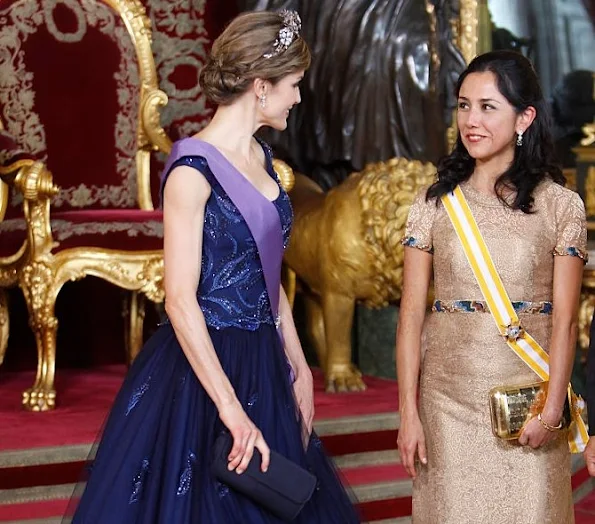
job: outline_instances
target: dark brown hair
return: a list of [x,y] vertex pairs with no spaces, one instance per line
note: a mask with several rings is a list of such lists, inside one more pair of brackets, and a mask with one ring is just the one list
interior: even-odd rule
[[214,42],[208,59],[199,76],[200,85],[207,98],[218,105],[228,105],[244,94],[257,77],[275,84],[289,74],[308,69],[311,59],[310,50],[301,36],[295,39],[287,49],[269,58],[263,56],[273,51],[273,46],[283,25],[283,19],[280,13],[261,11],[244,13],[233,19],[223,32]]
[[[516,51],[500,50],[486,53],[475,57],[459,78],[456,88],[457,97],[464,81],[469,74],[489,72],[494,74],[499,91],[513,107],[518,115],[530,106],[535,108],[536,116],[532,124],[524,133],[522,146],[515,148],[513,161],[506,171],[500,175],[495,184],[496,193],[503,204],[514,209],[519,209],[526,213],[533,212],[533,192],[541,181],[548,178],[561,185],[565,185],[565,178],[555,159],[550,117],[547,104],[543,96],[537,75],[530,61]],[[438,181],[428,188],[427,199],[435,198],[438,200],[445,194],[451,191],[460,183],[470,178],[475,168],[475,161],[464,147],[459,133],[453,151],[441,160],[438,166]],[[505,189],[513,190],[516,194],[512,204],[503,196]]]

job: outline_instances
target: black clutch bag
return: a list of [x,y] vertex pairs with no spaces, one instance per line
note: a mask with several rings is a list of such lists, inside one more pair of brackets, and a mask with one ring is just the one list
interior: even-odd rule
[[289,522],[293,521],[311,497],[315,489],[317,481],[316,477],[282,455],[271,450],[269,467],[266,473],[261,471],[261,453],[255,449],[251,460],[246,470],[241,474],[228,470],[228,456],[231,450],[233,442],[232,435],[225,431],[217,439],[214,446],[214,453],[211,470],[217,480],[249,498],[282,520]]

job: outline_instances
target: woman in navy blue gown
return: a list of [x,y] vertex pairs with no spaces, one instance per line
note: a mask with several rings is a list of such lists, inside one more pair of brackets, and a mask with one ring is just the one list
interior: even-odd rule
[[176,142],[163,174],[165,283],[168,320],[145,345],[130,370],[112,408],[73,519],[74,523],[129,523],[273,524],[281,521],[250,500],[214,479],[209,468],[215,438],[227,428],[235,441],[229,456],[229,468],[243,473],[256,447],[263,456],[262,469],[266,469],[271,448],[312,471],[319,480],[315,493],[295,521],[304,524],[351,524],[360,520],[312,428],[313,408],[312,376],[304,358],[287,299],[280,284],[281,257],[289,239],[292,217],[289,199],[277,180],[269,147],[252,136],[264,124],[283,131],[291,107],[300,102],[299,82],[310,63],[310,53],[299,33],[299,18],[296,13],[247,13],[235,19],[214,44],[209,61],[201,73],[201,89],[219,106],[210,124],[196,136]]

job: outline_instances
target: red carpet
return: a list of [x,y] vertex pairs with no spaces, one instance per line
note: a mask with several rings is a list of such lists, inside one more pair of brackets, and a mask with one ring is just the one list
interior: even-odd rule
[[59,515],[64,515],[68,504],[68,500],[53,500],[45,502],[35,502],[23,504],[0,505],[0,522],[4,522],[13,520],[36,519],[47,519]]
[[[315,395],[316,419],[319,424],[343,424],[341,431],[323,431],[321,437],[330,454],[338,458],[371,452],[389,452],[387,460],[364,462],[354,466],[346,465],[342,470],[344,478],[357,494],[358,490],[379,487],[375,497],[360,500],[359,505],[363,518],[369,521],[411,516],[411,484],[401,465],[395,461],[397,426],[389,424],[369,426],[366,417],[377,415],[381,423],[396,419],[397,405],[397,384],[393,381],[367,377],[368,390],[362,393],[331,395],[325,393],[321,373],[315,370]],[[86,371],[59,370],[57,382],[59,406],[54,412],[32,413],[23,411],[20,406],[21,391],[32,384],[33,373],[0,373],[0,453],[4,451],[93,443],[125,373],[124,366],[109,366]],[[0,490],[39,489],[43,496],[52,489],[62,490],[56,495],[48,495],[48,501],[32,498],[26,503],[0,503],[0,522],[29,519],[45,520],[63,514],[67,504],[68,486],[77,480],[83,464],[79,459],[70,458],[68,462],[22,466],[3,467],[0,454]],[[593,492],[576,505],[576,524],[595,524],[595,495]],[[590,481],[586,469],[581,468],[573,475],[572,484],[575,490]],[[353,420],[348,417],[360,417]]]
[[[124,366],[113,365],[89,370],[60,370],[57,377],[58,407],[54,412],[32,413],[22,410],[20,406],[21,392],[32,383],[33,374],[29,372],[0,373],[0,416],[3,423],[0,427],[0,451],[28,450],[36,448],[57,447],[93,443],[126,371]],[[397,433],[396,426],[391,429],[376,429],[368,427],[358,433],[358,424],[349,418],[381,414],[396,421],[397,403],[397,387],[394,381],[367,377],[368,390],[362,393],[331,395],[325,393],[322,374],[314,369],[316,419],[327,423],[334,420],[349,421],[338,434],[329,433],[321,436],[329,452],[335,456],[395,449]],[[48,490],[76,482],[84,463],[77,459],[56,463],[2,467],[0,455],[0,490],[41,489],[42,496]],[[61,491],[58,496],[51,496],[52,500],[0,504],[0,521],[24,519],[47,519],[63,513],[67,503],[65,492]],[[405,479],[405,475],[400,465],[394,462],[380,466],[366,465],[344,469],[345,478],[355,489],[359,486]],[[410,514],[410,496],[385,500],[373,500],[360,505],[365,519],[371,519]]]
[[404,468],[399,464],[386,464],[377,466],[370,466],[355,468],[346,468],[341,471],[350,486],[356,486],[364,484],[392,481],[406,480],[409,478]]
[[575,524],[595,524],[595,492],[591,492],[587,497],[578,503],[575,507]]
[[[125,374],[125,366],[116,365],[87,370],[59,370],[57,376],[58,408],[53,412],[31,413],[21,409],[21,392],[32,384],[34,377],[33,373],[0,373],[0,421],[0,450],[89,443],[94,441]],[[367,378],[368,390],[362,393],[352,393],[333,395],[325,394],[321,372],[315,369],[315,398],[316,420],[398,411],[396,382],[372,377]]]

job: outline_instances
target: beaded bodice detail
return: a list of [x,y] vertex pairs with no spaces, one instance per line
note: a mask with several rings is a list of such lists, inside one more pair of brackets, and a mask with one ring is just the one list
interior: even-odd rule
[[[242,215],[217,180],[209,167],[207,159],[201,156],[186,156],[174,163],[170,171],[180,165],[186,165],[201,171],[211,186],[211,194],[206,205],[203,231],[201,275],[197,292],[198,301],[208,325],[218,329],[233,327],[255,331],[261,324],[275,324],[272,313],[256,243]],[[283,235],[283,248],[287,248],[293,215],[289,197],[280,184],[272,167],[272,155],[268,146],[263,145],[267,159],[267,171],[280,187],[280,194],[272,203],[279,213]]]

